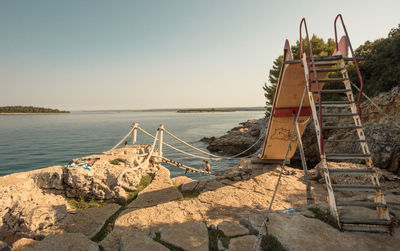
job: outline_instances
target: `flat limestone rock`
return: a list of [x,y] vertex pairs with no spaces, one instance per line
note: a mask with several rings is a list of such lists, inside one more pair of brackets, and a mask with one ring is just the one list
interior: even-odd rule
[[230,240],[229,249],[229,251],[247,251],[253,250],[253,247],[256,241],[257,237],[253,235],[249,235],[245,236],[234,238]]
[[21,251],[25,250],[29,248],[32,248],[37,241],[37,240],[32,239],[28,238],[22,238],[13,243],[12,247],[12,251]]
[[245,235],[249,234],[249,229],[239,224],[233,222],[225,221],[218,224],[218,230],[221,230],[226,236],[231,237]]
[[169,227],[164,228],[161,232],[161,240],[169,243],[181,248],[185,250],[198,251],[208,251],[209,240],[208,237],[208,232],[206,226],[203,222],[195,222],[189,221],[191,222],[187,222],[180,224],[176,224]]
[[157,242],[150,238],[146,233],[140,232],[126,232],[122,237],[120,243],[120,251],[132,251],[136,250],[149,251],[169,251],[169,249]]
[[66,217],[62,220],[60,224],[60,228],[67,232],[72,233],[82,233],[89,238],[92,238],[96,233],[100,231],[106,220],[112,216],[121,206],[117,204],[112,203],[101,207],[94,207],[83,210],[78,210],[68,213]]
[[42,250],[51,251],[72,251],[70,250],[79,251],[99,251],[98,244],[90,240],[84,235],[80,233],[69,233],[65,234],[49,235],[41,241],[36,243],[29,251],[44,251]]
[[195,181],[195,180],[192,179],[186,176],[177,176],[179,177],[175,177],[171,179],[172,183],[176,186],[178,186]]
[[131,211],[124,213],[116,220],[113,231],[100,243],[105,251],[109,251],[118,250],[120,238],[124,232],[131,231],[141,231],[150,229],[154,229],[156,232],[160,232],[164,228],[175,224],[179,224],[189,221],[187,220],[204,221],[203,214],[208,211],[208,204],[200,203],[196,198],[191,200],[173,201],[161,204],[151,207],[136,209],[131,209]]
[[150,185],[146,187],[143,191],[141,191],[136,199],[131,203],[127,207],[127,209],[132,209],[148,207],[153,206],[164,203],[174,200],[179,199],[183,197],[179,191],[172,183],[169,170],[162,166],[160,168],[156,173],[154,178]]
[[300,214],[292,213],[294,214],[271,213],[269,217],[268,228],[268,233],[275,236],[287,250],[320,250],[322,246],[324,250],[376,250],[377,248],[380,250],[398,250],[398,243],[400,243],[400,233],[396,228],[392,237],[388,234],[355,232],[342,232],[335,228],[319,220],[306,217]]

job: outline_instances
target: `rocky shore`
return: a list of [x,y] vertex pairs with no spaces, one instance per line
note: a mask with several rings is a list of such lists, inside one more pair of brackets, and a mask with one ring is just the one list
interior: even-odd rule
[[[153,159],[139,170],[135,168],[148,150],[148,146],[128,146],[100,155],[92,156],[100,159],[88,170],[81,167],[66,167],[56,166],[30,172],[12,174],[0,178],[0,250],[111,250],[215,250],[251,250],[269,204],[279,172],[279,165],[268,165],[252,164],[249,158],[242,158],[239,164],[215,179],[198,181],[182,176],[171,179],[169,170]],[[326,188],[316,168],[311,173],[312,194],[316,204],[307,207],[304,178],[301,170],[286,167],[268,224],[268,235],[263,238],[263,250],[304,250],[327,249],[346,250],[350,249],[363,250],[372,250],[378,247],[383,250],[395,250],[400,240],[398,225],[400,213],[400,177],[384,170],[379,170],[379,175],[395,225],[394,235],[384,234],[343,232],[321,220],[328,215],[326,201]],[[80,196],[91,197],[88,208],[77,209],[71,201],[78,201]],[[368,214],[376,212],[366,207],[349,208],[347,214]],[[123,182],[128,189],[117,183],[123,170],[133,170]],[[360,193],[343,194],[346,198],[365,196]],[[151,182],[142,185],[143,177],[151,176]],[[357,164],[341,164],[355,168]],[[332,162],[332,166],[343,168]],[[353,179],[346,175],[343,179]],[[119,159],[120,163],[116,164],[115,159]],[[290,214],[286,209],[292,209]]]
[[[252,250],[257,235],[272,197],[279,174],[280,165],[255,164],[251,158],[241,158],[239,164],[210,180],[197,181],[184,176],[171,178],[169,169],[161,165],[157,157],[144,160],[151,147],[147,145],[129,145],[112,151],[76,159],[67,166],[55,166],[33,171],[13,174],[0,177],[0,251],[18,250],[103,250],[107,251],[146,250]],[[307,206],[304,175],[302,170],[286,166],[269,218],[266,235],[262,238],[262,250],[397,250],[400,242],[400,196],[399,153],[400,132],[393,121],[400,123],[399,114],[396,109],[400,103],[399,87],[373,99],[385,112],[377,112],[370,104],[363,103],[363,123],[378,171],[378,175],[394,226],[394,234],[350,232],[342,232],[333,224],[326,201],[327,193],[320,169],[311,167],[310,174],[311,191],[315,204]],[[245,122],[220,138],[202,139],[210,143],[210,148],[232,154],[241,152],[256,142],[265,132],[266,120],[260,119]],[[377,215],[375,209],[363,207],[338,208],[343,216],[367,218]],[[317,151],[311,124],[303,136],[307,158],[312,159]],[[336,175],[331,183],[348,184],[355,182],[369,184],[369,178],[351,175]],[[375,195],[362,192],[340,192],[336,195],[342,200],[371,200]],[[360,164],[329,162],[330,168],[360,168]],[[329,137],[346,138],[353,136],[345,133],[334,135],[327,131]],[[337,147],[349,152],[353,146],[338,144],[330,147]],[[250,153],[254,152],[262,144],[261,140]],[[343,122],[331,121],[332,124]]]

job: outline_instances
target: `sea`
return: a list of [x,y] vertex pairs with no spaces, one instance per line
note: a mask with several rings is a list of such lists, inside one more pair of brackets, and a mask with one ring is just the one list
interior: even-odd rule
[[[220,136],[239,124],[250,119],[258,119],[264,116],[263,111],[216,112],[208,113],[178,113],[174,111],[131,111],[78,111],[67,114],[0,115],[0,176],[58,165],[65,165],[72,159],[93,154],[98,154],[110,149],[122,139],[129,131],[133,123],[137,122],[141,128],[154,135],[159,125],[163,124],[165,128],[188,143],[206,151],[207,144],[199,140],[204,137]],[[164,156],[171,159],[192,167],[201,169],[202,159],[189,157],[164,146],[163,151]],[[229,169],[238,163],[238,158],[229,160],[211,161],[211,169],[216,171]],[[165,142],[187,152],[203,155],[178,142],[164,133]],[[138,131],[137,144],[151,144],[154,140]],[[164,164],[171,171],[171,177],[184,175],[184,171],[175,167]],[[197,180],[210,179],[210,175],[202,175],[188,172],[187,176]]]

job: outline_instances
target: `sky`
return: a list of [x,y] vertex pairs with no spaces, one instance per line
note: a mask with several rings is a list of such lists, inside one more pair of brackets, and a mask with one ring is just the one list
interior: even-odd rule
[[262,87],[268,78],[268,73],[275,58],[282,54],[285,38],[293,44],[299,39],[299,24],[302,17],[306,18],[309,32],[325,39],[334,37],[333,20],[338,13],[342,14],[354,49],[368,40],[386,37],[391,28],[397,27],[400,22],[400,1],[340,1],[299,1],[191,0],[158,0],[136,1],[70,0],[66,1],[50,0],[0,0],[0,106],[13,105],[29,105],[69,110],[180,108],[211,107],[233,107],[264,106],[265,102]]

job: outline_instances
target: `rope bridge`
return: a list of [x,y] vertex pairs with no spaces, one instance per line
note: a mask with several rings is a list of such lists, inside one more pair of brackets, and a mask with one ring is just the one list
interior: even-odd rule
[[[180,138],[175,135],[168,130],[164,128],[162,124],[158,127],[156,135],[154,136],[139,126],[138,123],[133,123],[132,127],[128,133],[112,148],[109,150],[111,151],[115,149],[127,139],[132,134],[132,144],[136,144],[137,135],[137,131],[141,132],[154,140],[152,147],[149,153],[146,158],[139,166],[149,161],[150,157],[154,156],[160,158],[160,161],[167,163],[176,167],[184,170],[187,172],[192,172],[201,174],[214,175],[220,175],[222,172],[212,172],[204,170],[200,170],[183,164],[173,160],[163,157],[162,147],[165,146],[175,151],[187,156],[198,159],[206,159],[214,161],[226,160],[238,158],[247,152],[255,146],[260,140],[264,138],[263,134],[247,149],[237,154],[228,157],[220,156],[207,152],[192,145]],[[167,143],[163,139],[163,134],[164,132],[172,138],[179,142],[200,153],[204,155],[202,155],[187,152]],[[158,150],[155,154],[155,146],[158,142]],[[135,170],[137,170],[137,166]]]

